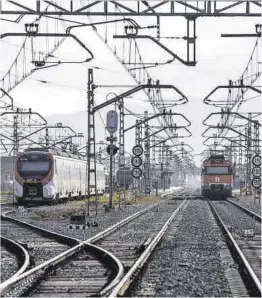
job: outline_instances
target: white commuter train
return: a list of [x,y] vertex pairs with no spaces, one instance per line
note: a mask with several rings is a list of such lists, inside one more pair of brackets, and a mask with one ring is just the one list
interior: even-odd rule
[[[56,151],[51,149],[35,148],[30,148],[19,154],[16,159],[14,167],[14,194],[19,204],[24,204],[35,201],[42,202],[52,202],[75,197],[80,197],[84,195],[86,190],[86,160],[75,155]],[[105,172],[104,167],[100,164],[96,164],[97,188],[97,193],[102,195],[105,191]],[[90,190],[91,194],[95,194],[95,187],[94,174],[91,172],[91,185]]]

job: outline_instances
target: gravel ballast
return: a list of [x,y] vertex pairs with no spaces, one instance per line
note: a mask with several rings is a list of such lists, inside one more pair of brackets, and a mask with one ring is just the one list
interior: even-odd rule
[[[100,209],[97,216],[95,215],[90,216],[88,219],[91,223],[96,222],[99,226],[92,226],[84,230],[82,229],[69,229],[69,215],[68,219],[60,218],[48,218],[48,213],[53,213],[58,212],[67,208],[65,205],[47,206],[42,206],[40,207],[27,209],[23,214],[18,212],[10,214],[9,216],[13,217],[46,229],[52,231],[63,234],[67,236],[76,238],[80,240],[85,240],[113,225],[127,217],[141,210],[150,206],[150,204],[137,204],[133,205],[127,205],[127,207],[119,210],[110,210],[110,212],[106,212],[102,209]],[[47,217],[41,219],[38,215],[42,209],[47,215]]]
[[1,246],[1,283],[8,279],[9,278],[19,270],[16,257],[10,252],[2,245]]
[[[130,259],[130,255],[137,255],[132,257],[134,261],[140,256],[139,247],[148,240],[152,241],[157,234],[161,229],[169,218],[182,202],[182,200],[171,200],[153,208],[136,219],[127,224],[123,227],[98,242],[98,245],[111,252],[122,261],[125,267],[125,261]],[[131,266],[129,264],[127,267]]]
[[244,207],[261,216],[261,204],[259,204],[258,200],[254,201],[253,197],[249,196],[248,197],[242,196],[238,196],[240,197],[232,198],[231,200]]
[[178,218],[174,220],[163,239],[161,244],[152,257],[145,271],[143,276],[138,282],[130,294],[134,296],[176,297],[178,296],[187,297],[206,296],[210,297],[215,296],[232,296],[225,273],[228,264],[222,263],[220,256],[220,246],[222,242],[222,236],[206,201],[198,200],[191,200]]
[[229,202],[214,202],[216,201],[213,202],[217,211],[226,225],[231,229],[229,230],[240,236],[242,236],[245,234],[245,230],[253,230],[255,235],[260,235],[261,233],[261,227],[259,222],[258,222],[249,215],[247,214],[237,207],[233,205]]

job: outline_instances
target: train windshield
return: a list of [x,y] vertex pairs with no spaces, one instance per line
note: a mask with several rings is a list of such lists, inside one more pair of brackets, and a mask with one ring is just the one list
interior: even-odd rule
[[227,175],[231,174],[230,172],[230,168],[228,167],[221,167],[217,166],[215,167],[209,166],[211,167],[205,167],[205,174],[214,175]]
[[32,161],[22,161],[21,164],[20,168],[20,172],[48,172],[49,170],[49,162],[41,161],[36,162]]
[[40,178],[40,179],[46,176],[49,172],[51,168],[51,162],[50,157],[44,154],[29,154],[21,156],[18,162],[18,171],[21,176],[25,178]]

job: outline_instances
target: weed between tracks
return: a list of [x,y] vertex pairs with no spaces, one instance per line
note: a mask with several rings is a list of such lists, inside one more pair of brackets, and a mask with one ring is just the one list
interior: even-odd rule
[[7,189],[9,190],[1,190],[1,195],[11,195],[12,193],[12,189]]
[[[80,214],[85,211],[85,204],[86,204],[85,200],[79,200],[75,201],[70,201],[65,204],[62,208],[57,206],[53,206],[53,208],[34,210],[33,214],[29,215],[30,219],[35,220],[41,220],[45,219],[56,220],[67,220],[71,215]],[[137,203],[140,204],[147,204],[154,203],[160,200],[164,200],[162,198],[154,196],[142,196],[135,203],[135,195],[131,193],[129,200],[125,205],[132,205]],[[98,197],[98,206],[100,207],[103,205],[108,203],[109,196],[107,193],[106,195]],[[113,204],[118,207],[119,201],[119,194],[115,193],[113,197]],[[95,204],[95,198],[93,196],[89,201],[92,209]],[[124,196],[122,192],[121,197],[121,205],[125,204],[123,201]]]

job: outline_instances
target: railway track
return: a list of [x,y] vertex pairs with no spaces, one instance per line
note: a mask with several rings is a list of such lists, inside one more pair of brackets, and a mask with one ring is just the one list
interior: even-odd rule
[[[47,260],[51,257],[53,257],[68,249],[69,247],[74,246],[80,242],[76,239],[67,237],[35,226],[9,216],[13,211],[9,211],[1,213],[1,228],[0,226],[2,240],[2,244],[14,253],[14,258],[8,258],[4,261],[7,267],[14,267],[14,261],[16,265],[15,268],[20,268],[19,273],[20,274],[24,272],[28,268],[36,266]],[[3,280],[12,279],[16,278],[18,274],[14,274],[11,279],[10,274],[11,270],[4,270],[1,276]],[[1,257],[1,263],[4,260],[3,255]]]
[[7,280],[12,277],[18,276],[20,274],[25,271],[29,264],[29,255],[27,251],[20,245],[16,242],[7,238],[1,236],[1,283]]
[[226,200],[243,211],[258,221],[261,222],[261,216],[258,214],[243,206],[229,199]]
[[16,209],[16,204],[10,203],[1,203],[0,205],[0,209],[1,213],[8,212],[6,211],[11,211]]
[[262,290],[261,281],[261,229],[260,225],[261,219],[254,215],[254,213],[245,208],[237,206],[231,202],[213,202],[209,201],[210,206],[213,213],[225,236],[233,257],[238,267],[244,283],[251,297],[261,297]]
[[[125,294],[120,285],[114,291],[112,297],[118,296],[139,297],[224,297],[232,296],[225,272],[232,269],[229,267],[234,261],[229,259],[225,262],[221,257],[221,253],[227,252],[231,256],[227,246],[223,244],[223,237],[206,201],[199,198],[200,196],[192,194],[186,207],[181,210],[175,220],[171,223],[158,248],[151,257],[150,261],[134,283]],[[239,277],[240,282],[242,282],[240,275]]]
[[[124,267],[117,257],[112,254],[108,248],[104,249],[101,241],[113,233],[117,233],[124,229],[131,223],[135,222],[150,212],[153,214],[152,209],[157,208],[157,213],[162,214],[160,205],[167,204],[167,202],[161,202],[144,209],[132,215],[104,231],[72,248],[32,269],[21,275],[10,283],[5,288],[0,288],[3,296],[25,296],[29,295],[34,297],[49,296],[64,296],[89,296],[109,294],[124,275],[124,270],[130,268],[131,262],[128,267]],[[148,244],[143,241],[135,244],[142,250],[136,254],[136,259],[140,256]],[[98,241],[100,241],[101,247],[97,246]],[[169,210],[169,214],[173,213]],[[127,258],[130,260],[129,255]]]
[[[156,247],[160,242],[169,227],[181,209],[186,207],[188,200],[184,199],[185,200],[180,200],[172,204],[174,204],[173,208],[169,207],[169,211],[165,210],[157,210],[162,216],[158,220],[156,224],[149,222],[148,228],[150,225],[151,227],[150,231],[145,231],[143,228],[143,232],[150,233],[153,237],[147,239],[150,241],[146,241],[140,248],[142,249],[142,253],[137,258],[137,250],[133,243],[134,242],[128,244],[128,251],[125,246],[118,241],[119,246],[116,249],[114,244],[113,246],[113,241],[117,241],[116,235],[112,236],[101,244],[106,245],[112,245],[114,253],[121,259],[125,269],[126,273],[120,282],[115,288],[112,293],[110,293],[109,297],[124,296],[143,269],[149,258],[150,258]],[[102,294],[108,294],[103,292],[102,292]],[[130,244],[132,248],[130,250]]]

